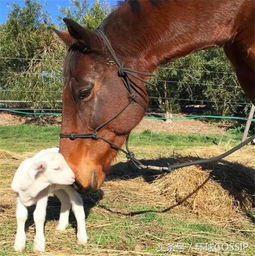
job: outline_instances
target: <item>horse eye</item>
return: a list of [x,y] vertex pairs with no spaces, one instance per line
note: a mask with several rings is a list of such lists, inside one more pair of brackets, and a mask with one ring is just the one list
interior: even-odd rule
[[79,99],[82,99],[86,98],[90,95],[92,88],[86,88],[88,89],[84,89],[79,91],[79,96],[78,94]]

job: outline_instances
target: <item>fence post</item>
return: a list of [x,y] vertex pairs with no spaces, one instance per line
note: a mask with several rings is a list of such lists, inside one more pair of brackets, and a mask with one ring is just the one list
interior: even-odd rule
[[242,140],[243,142],[247,137],[251,124],[254,114],[255,110],[255,106],[253,105],[252,105],[248,118],[246,124]]

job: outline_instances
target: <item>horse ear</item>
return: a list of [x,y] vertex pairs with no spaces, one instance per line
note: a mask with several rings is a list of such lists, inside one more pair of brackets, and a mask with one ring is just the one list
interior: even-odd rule
[[90,49],[93,44],[91,44],[95,41],[96,41],[97,36],[96,35],[94,32],[87,29],[83,27],[76,22],[71,19],[67,18],[63,18],[64,21],[67,26],[69,32],[71,36],[72,37],[77,40],[84,44],[86,47]]
[[75,41],[75,39],[68,33],[70,32],[66,32],[60,31],[58,30],[53,28],[53,30],[57,35],[67,46],[71,46]]

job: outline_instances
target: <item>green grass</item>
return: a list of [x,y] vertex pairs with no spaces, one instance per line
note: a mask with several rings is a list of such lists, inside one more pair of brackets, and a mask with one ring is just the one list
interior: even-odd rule
[[60,128],[56,126],[49,126],[43,127],[45,126],[27,125],[15,125],[13,126],[0,126],[0,148],[6,150],[19,153],[29,152],[33,152],[39,149],[49,147],[58,146],[59,132]]
[[[33,152],[42,148],[57,146],[59,142],[59,134],[60,128],[57,126],[49,126],[23,125],[16,125],[14,126],[0,126],[0,148],[6,150],[19,153],[28,152]],[[177,147],[183,147],[204,146],[225,143],[229,143],[232,145],[236,144],[240,142],[241,134],[234,133],[230,133],[226,135],[222,136],[217,135],[189,134],[178,134],[156,133],[149,130],[146,130],[140,133],[135,132],[131,134],[130,139],[130,146],[157,145],[163,145]]]
[[159,133],[153,132],[149,130],[146,130],[140,133],[132,133],[130,137],[130,144],[137,145],[167,145],[177,147],[185,147],[200,146],[204,146],[230,142],[232,144],[239,143],[241,138],[241,134],[234,134],[230,133],[222,136],[217,134],[215,135],[193,134],[175,134]]
[[[120,219],[115,215],[107,216],[102,217],[100,213],[92,213],[89,218],[92,223],[106,222],[112,224],[99,230],[98,229],[90,230],[90,235],[92,238],[92,243],[102,246],[107,246],[113,243],[117,249],[121,245],[134,249],[135,245],[144,239],[144,237],[150,237],[150,240],[153,236],[155,241],[151,241],[151,245],[155,246],[160,240],[171,241],[173,237],[178,237],[178,240],[185,242],[189,234],[199,233],[203,234],[203,238],[210,241],[216,235],[222,234],[222,232],[215,226],[208,224],[196,224],[185,222],[175,217],[163,215],[163,216],[157,213],[147,213],[133,217],[127,217]],[[196,243],[195,239],[194,241],[190,241],[190,243]],[[147,250],[150,250],[150,246],[148,246]]]

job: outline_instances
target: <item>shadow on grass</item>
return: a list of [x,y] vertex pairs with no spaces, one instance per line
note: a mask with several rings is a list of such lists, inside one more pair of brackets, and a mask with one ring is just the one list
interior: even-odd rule
[[[255,171],[254,169],[235,162],[231,162],[224,160],[222,160],[216,163],[204,164],[201,165],[204,171],[210,171],[209,177],[193,191],[180,202],[160,211],[151,211],[154,212],[166,212],[183,203],[205,185],[209,179],[213,179],[219,183],[226,190],[232,195],[252,222],[255,223],[255,217],[246,206],[249,200],[249,208],[255,208]],[[126,163],[119,163],[113,166],[107,179],[108,180],[122,180],[133,179],[139,177],[143,177],[144,181],[150,183],[164,175],[170,175],[159,171],[149,170],[140,170],[134,167],[130,161]],[[177,160],[172,158],[161,158],[154,160],[140,160],[145,165],[166,166],[177,163]],[[190,162],[202,159],[201,158],[193,157],[187,157],[179,159],[182,162]],[[124,215],[131,215],[131,216],[144,213],[149,211],[139,211],[137,212],[132,212]],[[172,171],[179,171],[177,169]]]
[[[85,214],[86,218],[88,217],[91,209],[92,208],[103,198],[103,192],[100,188],[100,190],[94,191],[84,191],[80,192],[82,196],[83,200]],[[56,196],[50,196],[48,200],[47,210],[46,221],[57,220],[59,220],[60,210],[60,202],[57,198]],[[28,210],[28,218],[27,220],[25,229],[28,230],[28,228],[34,224],[33,215],[33,211],[34,213],[35,206],[31,206]],[[71,210],[69,219],[71,227],[77,228],[76,221],[72,211]]]

